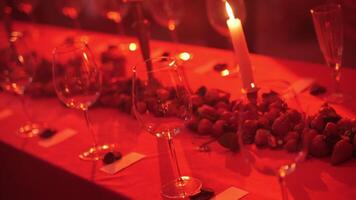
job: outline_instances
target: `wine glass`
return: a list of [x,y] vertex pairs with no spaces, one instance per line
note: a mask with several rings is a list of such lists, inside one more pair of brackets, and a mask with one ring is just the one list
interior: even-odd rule
[[111,21],[116,24],[118,32],[122,35],[124,35],[125,31],[122,23],[122,19],[128,14],[128,5],[125,0],[101,0],[99,1],[95,1],[96,4],[95,4],[101,14],[107,19]]
[[81,0],[57,0],[56,3],[56,5],[60,12],[62,14],[68,18],[73,22],[73,26],[76,30],[80,30],[81,27],[80,26],[79,19],[78,19],[81,8]]
[[33,22],[34,20],[33,21],[33,16],[32,14],[34,9],[38,3],[38,0],[15,0],[15,4],[17,9],[22,12],[26,14]]
[[307,123],[305,119],[305,115],[300,109],[297,97],[291,98],[287,100],[280,96],[277,92],[265,88],[265,91],[258,91],[263,94],[259,98],[258,104],[252,103],[243,98],[236,108],[238,112],[238,138],[240,148],[246,160],[258,171],[264,174],[277,177],[281,187],[282,199],[284,200],[288,199],[287,189],[285,183],[285,177],[289,175],[295,171],[297,166],[300,162],[304,161],[308,153],[308,149],[310,137],[310,131]]
[[310,10],[312,16],[314,27],[317,37],[319,45],[327,65],[333,68],[334,92],[327,97],[327,101],[334,103],[342,103],[344,99],[344,96],[341,91],[340,86],[340,74],[342,58],[343,48],[343,39],[342,16],[342,10],[340,5],[336,4],[328,4],[324,5],[318,6]]
[[[207,0],[206,3],[206,10],[208,18],[208,20],[213,29],[223,36],[225,36],[228,40],[230,43],[230,35],[229,30],[227,26],[227,22],[228,16],[226,11],[225,4],[226,0]],[[233,7],[235,12],[235,16],[237,16],[244,24],[246,17],[246,10],[245,5],[243,0],[238,0],[240,1],[229,1],[229,5]],[[231,64],[225,64],[225,66],[221,67],[215,67],[215,70],[219,72],[222,77],[232,75],[238,72],[237,67],[237,63],[235,59],[235,63]]]
[[31,83],[33,79],[36,69],[36,65],[35,61],[34,54],[29,48],[25,38],[21,32],[12,32],[8,41],[6,48],[1,48],[0,59],[0,83],[3,90],[19,95],[21,99],[22,106],[27,122],[18,129],[17,134],[22,137],[26,138],[35,136],[40,133],[41,129],[41,125],[33,122],[27,109],[24,94],[26,89]]
[[167,139],[170,150],[171,157],[176,169],[177,178],[172,181],[167,183],[162,186],[161,191],[162,195],[167,198],[185,198],[199,192],[202,184],[200,180],[189,176],[182,176],[174,147],[173,139],[184,127],[184,122],[190,118],[192,113],[192,107],[190,97],[190,93],[186,85],[186,83],[182,74],[182,70],[175,59],[170,57],[160,57],[147,60],[132,67],[133,72],[132,91],[133,112],[142,127],[148,132],[159,138],[163,138]]
[[156,22],[160,25],[167,28],[170,32],[172,41],[175,43],[175,47],[177,48],[177,52],[174,53],[178,53],[178,44],[177,27],[180,23],[185,9],[184,0],[149,0],[145,2],[147,2],[149,10],[150,10],[153,17]]
[[91,135],[93,143],[93,146],[87,150],[78,155],[80,159],[87,160],[98,160],[103,157],[105,153],[113,150],[117,146],[113,144],[109,144],[97,145],[97,138],[91,122],[89,119],[88,112],[89,107],[96,102],[100,95],[102,80],[102,76],[100,68],[96,64],[92,53],[87,43],[80,41],[73,41],[62,44],[53,50],[53,66],[52,70],[53,74],[53,82],[56,93],[59,99],[68,107],[77,109],[83,111],[87,127]]

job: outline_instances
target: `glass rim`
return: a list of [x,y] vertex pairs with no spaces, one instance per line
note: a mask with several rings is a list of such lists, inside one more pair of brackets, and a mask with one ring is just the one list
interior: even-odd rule
[[65,42],[58,46],[53,49],[52,54],[54,55],[59,54],[63,54],[72,52],[80,49],[87,48],[89,49],[88,43],[84,41],[79,40],[75,40],[72,42]]
[[316,6],[311,9],[310,10],[311,14],[314,15],[330,13],[334,12],[341,11],[341,5],[339,4],[332,3],[328,4],[325,4]]

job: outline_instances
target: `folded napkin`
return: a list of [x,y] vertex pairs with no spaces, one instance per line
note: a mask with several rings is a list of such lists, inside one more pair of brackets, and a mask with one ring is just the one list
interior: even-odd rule
[[41,139],[38,143],[40,146],[45,147],[47,148],[57,144],[64,141],[64,140],[68,139],[73,136],[77,134],[77,131],[72,129],[65,129],[63,130],[58,132],[51,137],[47,139]]
[[231,187],[220,193],[213,198],[213,200],[236,200],[240,199],[249,193],[247,191],[231,186],[233,187]]
[[113,163],[106,165],[100,168],[100,170],[104,172],[112,175],[128,167],[136,162],[137,162],[147,156],[136,152],[132,152],[124,156],[119,160],[118,160]]

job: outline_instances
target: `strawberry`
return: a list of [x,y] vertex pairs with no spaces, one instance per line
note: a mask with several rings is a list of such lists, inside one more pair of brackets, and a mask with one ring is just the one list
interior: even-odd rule
[[203,118],[204,119],[201,119],[198,125],[198,133],[203,135],[210,134],[212,130],[213,125],[211,121],[207,119]]
[[352,120],[351,120],[347,118],[344,118],[340,119],[337,123],[337,125],[341,134],[343,134],[345,131],[350,130],[352,129],[353,123],[352,125]]
[[231,119],[232,115],[233,114],[229,111],[225,111],[227,110],[223,111],[220,115],[220,119],[227,121],[229,121]]
[[260,147],[262,147],[268,144],[268,136],[271,134],[269,130],[263,129],[259,129],[256,131],[255,140],[255,144]]
[[325,124],[324,117],[321,115],[316,115],[311,121],[311,122],[310,126],[318,131],[322,132],[324,130]]
[[270,123],[273,123],[276,118],[279,117],[280,113],[281,113],[280,110],[276,109],[272,108],[274,109],[270,109],[268,112],[264,113],[264,116],[268,119]]
[[295,131],[292,131],[288,132],[284,139],[286,142],[292,139],[299,140],[300,135],[299,134],[299,133]]
[[197,120],[199,119],[193,116],[190,120],[186,122],[186,128],[187,126],[190,130],[194,131],[197,131],[198,127],[199,120]]
[[328,146],[325,141],[325,136],[321,135],[316,135],[311,141],[310,147],[310,151],[311,155],[315,156],[316,157],[324,157],[330,154],[330,150]]
[[282,114],[273,122],[272,127],[272,131],[274,135],[281,137],[288,133],[288,132],[292,130],[293,126],[291,119],[285,114]]
[[302,133],[305,127],[305,123],[303,122],[299,122],[301,123],[297,123],[294,127],[293,130],[299,133]]
[[327,136],[327,135],[331,135],[339,133],[338,132],[338,127],[335,123],[331,122],[328,122],[325,127],[323,133],[323,134]]
[[197,89],[196,94],[202,97],[204,97],[205,93],[206,95],[207,89],[205,86],[201,86],[201,87]]
[[339,164],[351,158],[352,156],[353,151],[353,147],[351,143],[350,143],[348,139],[342,139],[335,144],[331,158],[331,162],[334,166],[335,165]]
[[260,116],[257,121],[258,122],[258,126],[259,128],[270,129],[270,124],[268,118],[264,116]]
[[287,140],[284,146],[285,149],[289,152],[296,152],[298,150],[298,146],[299,140],[294,138],[290,138],[292,139]]
[[164,89],[158,89],[156,92],[158,98],[162,101],[168,100],[170,95],[168,90]]
[[289,117],[290,118],[292,122],[297,123],[299,123],[301,121],[302,117],[301,113],[294,109],[291,109],[286,112],[287,117]]
[[268,146],[272,148],[276,148],[278,146],[276,137],[271,134],[269,135],[268,136]]
[[198,112],[201,117],[206,118],[210,120],[214,121],[219,117],[216,109],[208,105],[204,105],[198,108]]
[[331,149],[341,138],[339,134],[339,130],[336,124],[332,122],[328,122],[325,127],[324,130],[323,134],[326,136],[326,142],[329,146]]
[[203,99],[198,95],[192,95],[191,98],[192,104],[194,108],[197,108],[201,106],[202,104],[203,106]]
[[136,108],[138,112],[142,114],[146,112],[147,110],[147,106],[145,102],[143,101],[141,101],[137,103]]
[[356,134],[355,134],[353,139],[353,143],[354,151],[356,151]]
[[242,130],[241,135],[242,133],[243,142],[246,144],[252,144],[254,141],[255,135],[258,127],[257,125],[257,121],[255,120],[245,120],[242,125]]
[[214,123],[213,128],[213,133],[212,131],[213,136],[216,136],[217,137],[221,135],[224,131],[226,125],[227,125],[226,121],[222,120],[218,120]]
[[208,104],[211,105],[215,104],[219,99],[219,91],[215,89],[209,89],[205,94],[205,99]]
[[226,110],[230,108],[229,107],[227,103],[223,101],[219,101],[215,104],[215,108],[217,109],[222,108]]
[[309,145],[309,149],[311,145],[311,143],[314,137],[316,137],[319,133],[314,129],[306,129],[303,132],[305,140],[304,138],[305,141],[306,139],[305,143],[306,141]]

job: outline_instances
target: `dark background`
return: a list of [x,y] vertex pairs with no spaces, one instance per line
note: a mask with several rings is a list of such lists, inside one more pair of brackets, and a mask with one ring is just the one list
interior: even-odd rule
[[[244,29],[250,52],[291,59],[301,60],[324,63],[315,35],[309,10],[314,6],[327,2],[327,0],[244,0],[245,4],[247,16],[244,24]],[[208,21],[205,0],[186,0],[185,9],[182,21],[177,28],[179,41],[185,43],[228,49],[232,49],[229,39],[216,32],[211,26]],[[343,65],[347,67],[356,67],[356,56],[354,56],[356,41],[356,2],[353,0],[341,0],[337,1],[332,1],[342,4],[343,8],[344,42],[344,48]],[[76,0],[81,1],[82,6],[79,18],[81,29],[100,31],[116,34],[117,30],[116,25],[103,17],[98,13],[93,12],[92,6],[94,2],[100,0]],[[56,7],[55,0],[39,0],[33,12],[33,21],[37,23],[51,24],[60,26],[73,27],[72,21],[61,14]],[[147,8],[144,14],[150,22],[151,38],[170,41],[171,37],[167,29],[155,23]],[[128,14],[123,20],[126,34],[131,35],[136,35],[132,27],[134,20],[133,10],[131,7]],[[20,20],[30,21],[29,17],[14,9],[13,17]]]

